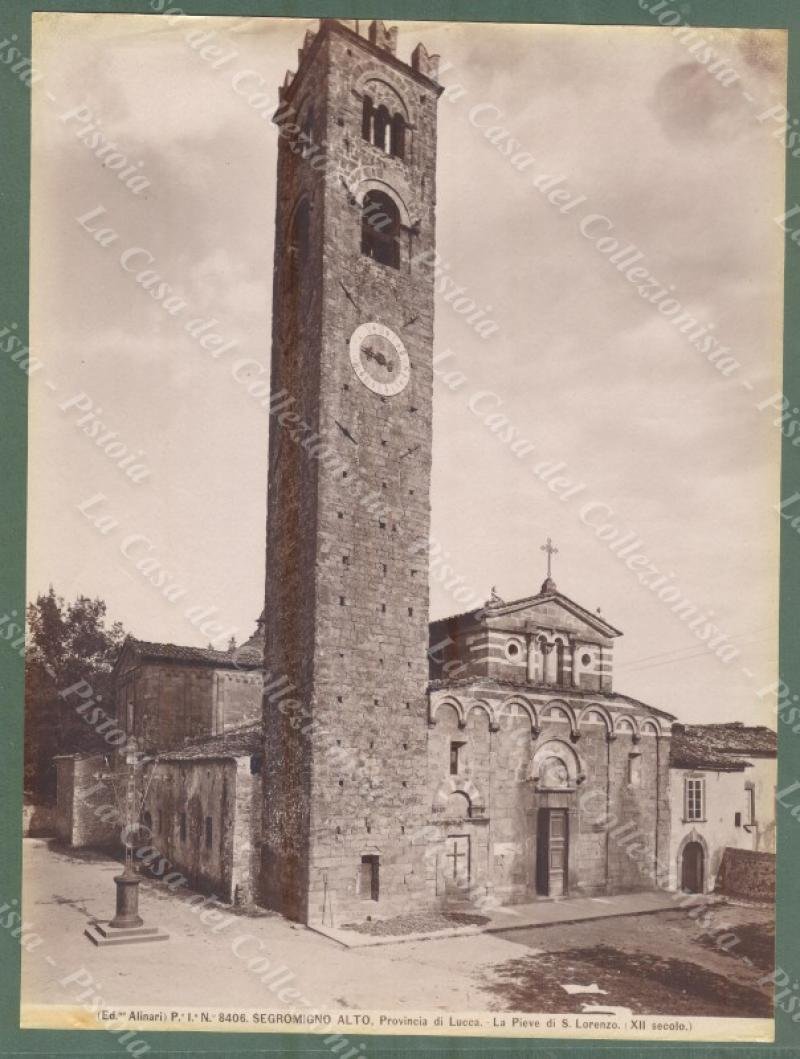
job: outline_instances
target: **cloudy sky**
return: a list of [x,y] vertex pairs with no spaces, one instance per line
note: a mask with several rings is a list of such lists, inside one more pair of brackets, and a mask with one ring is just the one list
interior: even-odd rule
[[[559,547],[553,571],[560,589],[625,632],[616,650],[616,687],[690,720],[759,719],[759,692],[776,670],[778,432],[760,403],[780,389],[781,230],[784,154],[764,111],[784,100],[784,41],[780,33],[702,31],[738,76],[731,85],[718,82],[669,29],[405,23],[400,26],[399,55],[406,60],[418,39],[448,62],[439,110],[438,249],[453,279],[500,327],[483,338],[440,296],[437,301],[432,510],[434,539],[474,600],[484,600],[493,584],[506,600],[537,592],[545,572],[540,545],[549,534]],[[100,595],[114,617],[141,638],[203,645],[209,638],[186,615],[200,609],[245,640],[263,604],[267,416],[230,375],[233,362],[246,355],[268,365],[277,130],[231,83],[242,70],[273,99],[309,24],[302,20],[195,18],[171,25],[161,16],[49,15],[36,18],[34,61],[43,76],[33,91],[32,347],[44,366],[30,381],[29,597],[53,583],[59,593]],[[643,254],[638,261],[735,355],[738,366],[726,377],[644,298],[594,242],[605,233]],[[604,522],[642,541],[637,551],[722,629],[740,654],[727,663],[716,657],[595,533]],[[136,246],[186,306],[172,315],[121,267],[120,255]],[[134,483],[77,423],[90,412],[151,470]],[[136,195],[93,153],[90,123],[151,182]],[[186,331],[187,322],[212,320],[229,347],[215,360]],[[485,420],[490,411],[501,411],[530,451],[519,458]],[[182,592],[172,603],[135,565],[147,554]],[[447,588],[433,580],[432,617],[465,609]],[[562,500],[541,479],[552,463],[579,488]],[[576,203],[563,214],[534,183],[568,189]],[[198,28],[223,50],[204,61]],[[499,146],[516,139],[517,169]],[[110,229],[104,246],[84,229]]]

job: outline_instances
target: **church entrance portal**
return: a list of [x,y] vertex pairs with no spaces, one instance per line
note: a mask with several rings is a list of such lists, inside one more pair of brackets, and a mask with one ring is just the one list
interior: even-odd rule
[[564,896],[567,891],[568,815],[566,809],[540,809],[538,816],[538,829],[536,873],[537,892],[544,896]]
[[702,893],[704,882],[704,853],[700,842],[692,841],[687,843],[683,850],[681,862],[681,888],[684,892],[695,893]]

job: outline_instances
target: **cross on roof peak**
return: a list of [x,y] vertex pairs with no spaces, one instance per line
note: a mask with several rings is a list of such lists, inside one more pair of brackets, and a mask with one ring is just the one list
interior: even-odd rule
[[553,544],[552,539],[548,536],[545,545],[540,546],[540,550],[547,553],[547,580],[551,580],[551,564],[552,556],[558,553],[559,549]]

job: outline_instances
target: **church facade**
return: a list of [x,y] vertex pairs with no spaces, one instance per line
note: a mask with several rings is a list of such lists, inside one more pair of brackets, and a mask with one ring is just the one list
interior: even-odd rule
[[[588,895],[654,888],[661,884],[669,837],[668,767],[671,715],[613,691],[612,644],[620,632],[560,593],[550,577],[536,596],[507,603],[494,596],[482,610],[431,624],[428,779],[432,821],[441,829],[437,893],[463,887],[479,898],[501,901],[528,900],[537,896]],[[636,856],[613,836],[615,822],[642,836],[647,849]],[[449,867],[461,852],[466,858]]]

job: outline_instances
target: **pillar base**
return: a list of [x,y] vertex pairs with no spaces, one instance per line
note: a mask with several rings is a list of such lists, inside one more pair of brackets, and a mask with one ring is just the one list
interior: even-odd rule
[[126,866],[121,874],[113,878],[116,885],[116,915],[111,921],[110,925],[115,928],[137,928],[143,926],[143,920],[138,914],[138,889],[140,881],[138,876],[130,866]]
[[169,940],[169,934],[157,927],[138,926],[126,927],[113,927],[110,922],[96,922],[85,929],[84,933],[94,945],[100,947]]

